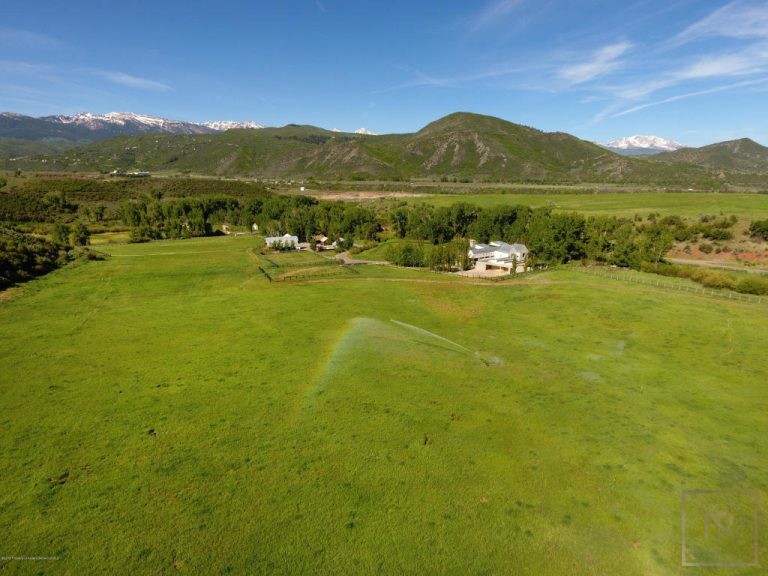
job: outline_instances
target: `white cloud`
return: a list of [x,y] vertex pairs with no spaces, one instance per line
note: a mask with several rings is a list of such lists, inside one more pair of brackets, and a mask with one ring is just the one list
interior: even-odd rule
[[469,22],[468,32],[475,33],[498,24],[516,9],[522,2],[522,0],[493,0],[471,18]]
[[593,53],[590,59],[579,63],[566,66],[560,69],[556,75],[567,82],[569,86],[581,84],[605,75],[619,68],[621,64],[620,58],[634,46],[628,42],[621,42],[603,47]]
[[736,54],[728,54],[703,58],[692,64],[675,75],[677,79],[683,80],[708,78],[722,76],[739,75],[753,73],[758,70],[762,63],[759,58],[755,58],[752,54],[744,53],[738,53]]
[[613,93],[620,98],[627,100],[638,100],[649,96],[658,91],[693,81],[713,80],[735,76],[746,76],[760,74],[768,70],[768,45],[757,43],[741,51],[723,54],[714,54],[702,57],[677,70],[671,70],[659,78],[632,85],[614,88]]
[[726,5],[690,26],[672,39],[671,45],[680,45],[706,37],[723,37],[739,39],[750,39],[761,38],[768,39],[768,2],[751,2],[735,1]]
[[124,86],[143,90],[163,92],[170,91],[171,87],[160,82],[135,76],[120,72],[108,71],[96,71],[95,74],[111,82]]
[[425,74],[418,70],[406,68],[407,71],[414,76],[413,80],[387,88],[373,92],[375,93],[384,93],[408,88],[421,87],[437,87],[446,88],[464,85],[468,83],[501,78],[530,71],[539,67],[529,66],[525,67],[510,65],[501,65],[472,73],[462,74],[457,74],[452,76],[438,77]]
[[648,108],[695,97],[751,86],[768,83],[768,78],[759,78],[761,79],[748,80],[697,91],[680,94],[663,99],[635,106],[617,113],[604,115],[602,119],[606,117],[615,118],[634,113]]
[[19,61],[0,60],[0,72],[10,74],[35,75],[50,69],[48,66]]
[[45,35],[24,30],[8,28],[0,28],[0,44],[4,44],[16,47],[39,49],[55,48],[59,46],[60,42],[55,38]]

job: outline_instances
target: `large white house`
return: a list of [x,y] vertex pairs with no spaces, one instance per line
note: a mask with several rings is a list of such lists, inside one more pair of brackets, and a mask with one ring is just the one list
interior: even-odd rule
[[297,236],[288,234],[286,233],[285,235],[277,237],[265,237],[265,245],[268,247],[274,247],[281,246],[283,247],[292,245],[294,248],[298,248],[299,241]]
[[470,240],[470,248],[468,252],[468,256],[473,262],[476,270],[481,271],[506,271],[509,273],[525,271],[529,251],[525,245],[517,243],[513,244],[509,244],[501,241],[492,241],[487,244],[476,243],[474,240]]

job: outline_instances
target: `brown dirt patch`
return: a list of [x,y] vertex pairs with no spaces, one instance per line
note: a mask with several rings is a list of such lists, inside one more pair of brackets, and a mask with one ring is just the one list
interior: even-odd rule
[[349,201],[360,200],[372,200],[386,198],[405,198],[426,196],[426,194],[410,192],[363,191],[344,191],[314,192],[310,191],[306,194],[324,200],[345,200]]
[[6,289],[0,292],[0,302],[9,301],[22,293],[22,287],[15,286]]

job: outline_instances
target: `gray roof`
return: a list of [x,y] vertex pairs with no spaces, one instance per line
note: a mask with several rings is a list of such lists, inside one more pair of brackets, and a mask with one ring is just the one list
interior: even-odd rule
[[512,257],[514,255],[524,255],[528,253],[528,250],[526,246],[520,243],[510,244],[500,241],[492,241],[488,244],[477,244],[472,248],[470,249],[474,257],[482,256],[488,254],[492,254],[495,252],[500,252],[504,254],[508,257]]
[[279,242],[288,243],[294,243],[294,244],[298,243],[298,237],[289,234],[285,234],[285,235],[277,237],[265,237],[265,244],[270,245],[275,244]]

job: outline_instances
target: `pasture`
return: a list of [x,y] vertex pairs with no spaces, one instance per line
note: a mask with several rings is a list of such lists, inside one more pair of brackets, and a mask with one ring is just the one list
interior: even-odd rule
[[[0,505],[0,572],[11,574],[568,574],[677,575],[692,570],[681,566],[682,492],[693,489],[746,489],[758,491],[761,523],[766,518],[768,477],[767,307],[670,291],[557,269],[502,283],[461,280],[427,272],[370,266],[339,277],[270,282],[259,272],[258,237],[221,237],[101,247],[111,258],[57,271],[26,285],[0,304],[0,456],[4,465]],[[700,559],[744,557],[744,542],[737,539],[689,544],[690,554]],[[297,255],[281,256],[277,268],[325,269]],[[728,573],[759,574],[759,568],[741,568]],[[13,560],[8,557],[52,557],[56,560]],[[700,567],[696,574],[722,573]]]
[[704,215],[734,214],[742,219],[761,219],[768,218],[768,194],[740,193],[668,192],[642,192],[574,193],[550,194],[533,193],[481,194],[448,194],[430,195],[408,198],[409,203],[425,202],[439,206],[445,206],[460,202],[467,202],[483,207],[520,204],[535,207],[549,206],[556,210],[581,212],[590,215],[612,215],[630,217],[638,214],[644,217],[651,213],[697,217]]

